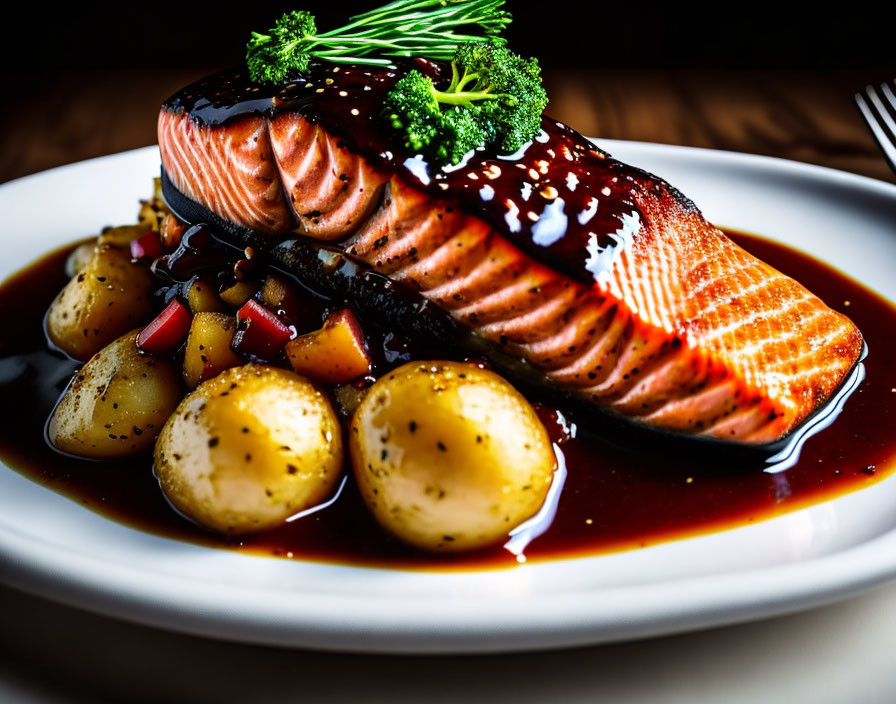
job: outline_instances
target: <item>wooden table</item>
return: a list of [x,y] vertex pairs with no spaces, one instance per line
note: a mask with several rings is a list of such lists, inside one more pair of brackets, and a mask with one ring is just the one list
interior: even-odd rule
[[[864,596],[822,609],[761,622],[686,635],[552,653],[456,658],[381,657],[315,653],[217,642],[125,623],[51,603],[0,587],[0,701],[111,700],[184,701],[268,701],[290,699],[340,701],[512,701],[516,703],[553,701],[776,702],[892,702],[896,691],[896,673],[892,666],[896,643],[896,586],[888,586]],[[884,78],[853,73],[721,72],[589,70],[548,73],[552,114],[590,135],[742,151],[805,161],[896,182],[859,116],[851,94],[865,82]],[[30,111],[4,110],[0,135],[0,182],[73,161],[155,143],[155,114],[162,99],[204,70],[95,72],[66,76]]]

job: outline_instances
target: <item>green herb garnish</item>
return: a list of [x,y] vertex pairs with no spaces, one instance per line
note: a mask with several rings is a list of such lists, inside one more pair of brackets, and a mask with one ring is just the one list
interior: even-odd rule
[[[387,57],[409,57],[420,56],[432,59],[451,59],[460,43],[481,41],[499,34],[511,21],[509,13],[499,10],[505,0],[397,0],[384,6],[352,17],[348,25],[318,34],[313,14],[305,11],[293,11],[282,16],[267,34],[253,33],[247,48],[247,63],[252,80],[261,83],[277,83],[288,79],[293,73],[305,71],[312,57],[334,62],[376,65],[388,65],[392,62]],[[461,32],[465,28],[480,32],[483,36]]]
[[397,82],[385,100],[384,115],[394,128],[402,133],[404,146],[439,163],[457,164],[470,149],[492,145],[505,154],[516,151],[539,132],[542,113],[549,99],[541,83],[540,70],[537,60],[523,58],[509,51],[501,40],[493,39],[489,41],[463,44],[456,50],[452,63],[452,80],[446,88],[439,90],[430,78],[413,69]]

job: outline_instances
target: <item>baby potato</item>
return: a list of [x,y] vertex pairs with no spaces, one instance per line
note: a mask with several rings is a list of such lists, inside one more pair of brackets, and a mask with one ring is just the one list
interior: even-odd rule
[[76,247],[69,255],[66,261],[65,268],[66,275],[70,277],[74,277],[86,267],[93,255],[97,245],[97,241],[93,239]]
[[176,365],[168,360],[143,355],[136,349],[136,330],[107,345],[86,363],[76,375],[54,410],[47,427],[48,438],[55,447],[70,454],[99,459],[121,457],[147,451],[151,448],[154,439],[181,399],[182,387]]
[[51,305],[46,318],[46,330],[51,342],[75,359],[85,361],[108,344],[129,330],[145,321],[151,313],[151,291],[153,283],[152,275],[146,267],[131,262],[129,252],[107,244],[97,246],[85,267],[70,281]]
[[149,230],[154,230],[159,232],[166,217],[169,213],[167,207],[162,200],[158,200],[154,198],[153,200],[140,202],[140,209],[138,213],[138,222],[140,226],[144,227],[144,231]]
[[341,430],[329,400],[306,379],[284,369],[252,364],[230,369],[205,382],[183,400],[162,431],[155,448],[155,472],[168,499],[181,512],[199,524],[223,533],[241,534],[271,528],[282,523],[289,516],[325,501],[332,491],[342,469],[343,453]]
[[126,225],[107,228],[98,236],[98,244],[106,244],[124,248],[129,248],[130,242],[140,237],[152,228],[145,224],[139,223],[140,224]]
[[353,469],[363,498],[381,525],[399,538],[418,547],[434,551],[463,551],[499,543],[512,529],[535,514],[544,502],[557,463],[547,432],[529,403],[504,378],[471,364],[452,362],[411,362],[384,376],[370,388],[353,417],[349,439]]

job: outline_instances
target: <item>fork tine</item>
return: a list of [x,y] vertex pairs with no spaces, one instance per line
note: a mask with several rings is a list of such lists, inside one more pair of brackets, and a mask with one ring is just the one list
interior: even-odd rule
[[[895,136],[896,134],[896,125],[883,104],[873,87],[868,85],[865,92],[875,108],[880,113],[881,118],[876,117],[875,113],[862,93],[856,93],[855,99],[862,114],[872,133],[893,169],[896,170],[896,146],[888,135],[881,121],[888,125]],[[893,102],[896,97],[885,83],[883,89],[888,100]]]
[[887,83],[881,85],[882,91],[887,98],[894,111],[896,111],[896,96]]
[[[880,118],[889,129],[891,134],[896,135],[896,121],[893,120],[886,107],[880,98],[877,92],[872,86],[868,86],[866,92],[870,98]],[[881,89],[888,89],[887,85],[883,84]]]

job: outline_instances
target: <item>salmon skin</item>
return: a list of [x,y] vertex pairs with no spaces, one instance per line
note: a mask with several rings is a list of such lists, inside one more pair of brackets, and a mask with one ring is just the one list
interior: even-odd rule
[[[407,66],[392,70],[318,64],[293,82],[272,90],[252,84],[241,72],[223,72],[188,87],[164,103],[159,118],[159,142],[169,203],[190,222],[211,221],[225,237],[247,239],[303,268],[296,252],[331,251],[389,282],[393,294],[427,302],[439,311],[440,329],[486,349],[499,366],[523,369],[526,381],[575,401],[577,407],[595,407],[662,431],[759,446],[784,439],[832,398],[856,365],[864,348],[861,334],[848,318],[832,310],[797,282],[750,255],[704,219],[695,205],[663,180],[611,158],[569,127],[545,117],[540,135],[513,156],[476,151],[457,167],[439,168],[403,151],[378,117],[382,99]],[[439,81],[439,65],[421,65]]]

